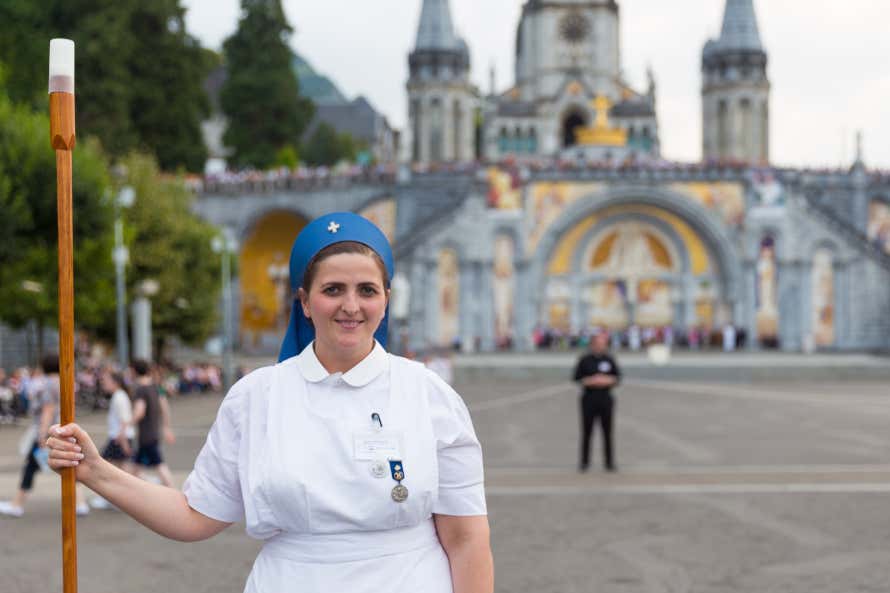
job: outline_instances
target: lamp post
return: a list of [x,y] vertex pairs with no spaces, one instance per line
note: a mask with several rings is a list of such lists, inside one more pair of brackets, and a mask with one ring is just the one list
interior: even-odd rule
[[230,230],[226,229],[222,236],[215,236],[211,243],[212,250],[216,253],[221,255],[221,268],[223,303],[223,386],[226,391],[230,388],[234,381],[234,375],[232,349],[232,318],[231,269],[230,257],[238,248],[237,240],[233,237]]
[[133,344],[133,358],[143,359],[147,361],[152,361],[152,345],[151,308],[150,298],[158,293],[160,286],[156,280],[150,278],[141,282],[137,291],[138,295],[132,304]]
[[134,203],[135,191],[127,185],[121,188],[115,203],[115,246],[113,252],[113,259],[115,266],[116,279],[117,325],[117,351],[119,368],[125,369],[129,359],[129,349],[127,329],[125,271],[129,256],[127,247],[123,244],[123,230],[122,209],[128,208]]

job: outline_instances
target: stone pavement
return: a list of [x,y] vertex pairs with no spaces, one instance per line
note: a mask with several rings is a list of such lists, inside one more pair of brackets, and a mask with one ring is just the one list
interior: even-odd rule
[[[498,593],[610,593],[885,592],[890,590],[890,531],[887,520],[890,495],[890,389],[885,382],[808,381],[747,383],[630,378],[619,388],[616,430],[619,474],[576,473],[577,444],[576,389],[569,383],[532,370],[518,378],[470,376],[456,385],[469,405],[486,455],[486,476]],[[237,525],[206,543],[182,544],[162,540],[118,512],[94,512],[79,522],[80,590],[92,592],[239,592],[258,548]],[[0,521],[0,590],[4,593],[39,593],[61,590],[57,478],[42,474],[25,518]],[[174,402],[174,417],[179,439],[167,452],[178,481],[185,478],[219,403],[219,396],[190,396]],[[13,451],[19,431],[0,426],[0,498],[15,490],[20,462]],[[104,418],[95,414],[81,420],[99,436],[104,432]],[[601,450],[597,441],[593,456],[598,462]]]

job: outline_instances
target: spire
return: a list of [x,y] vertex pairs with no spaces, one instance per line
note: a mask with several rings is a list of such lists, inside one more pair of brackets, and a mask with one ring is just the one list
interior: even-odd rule
[[748,50],[763,51],[754,7],[753,0],[726,0],[725,10],[721,34],[718,42],[720,49],[739,50]]
[[415,50],[427,49],[438,50],[460,50],[465,46],[455,33],[451,17],[449,4],[448,0],[424,0],[417,34]]
[[861,130],[858,130],[856,134],[856,145],[855,160],[853,166],[854,169],[864,169],[865,167],[863,149],[862,145],[863,139],[863,134]]

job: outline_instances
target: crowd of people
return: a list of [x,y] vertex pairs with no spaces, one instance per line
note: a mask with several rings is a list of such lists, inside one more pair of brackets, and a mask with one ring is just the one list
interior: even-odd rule
[[[163,460],[161,444],[175,442],[170,418],[169,395],[220,388],[218,369],[208,364],[187,366],[178,373],[143,360],[135,360],[123,371],[112,364],[85,367],[76,372],[76,392],[88,390],[101,394],[107,414],[107,441],[102,450],[102,457],[126,472],[140,477],[146,469],[155,472],[159,483],[169,486],[173,484],[172,474]],[[25,511],[25,505],[38,474],[49,469],[46,441],[52,424],[59,422],[61,402],[60,395],[59,358],[57,354],[46,354],[38,369],[19,368],[8,377],[0,369],[0,384],[3,396],[3,418],[8,422],[15,422],[17,416],[26,414],[31,417],[19,442],[19,453],[25,458],[20,485],[11,500],[0,501],[0,516],[21,517]],[[99,495],[88,504],[82,489],[78,489],[76,509],[78,515],[88,515],[90,508],[107,508],[111,505]]]
[[[15,424],[21,419],[27,417],[34,407],[33,401],[44,385],[46,377],[40,366],[22,366],[8,372],[0,367],[0,424]],[[205,361],[183,365],[165,364],[153,365],[151,370],[154,381],[165,396],[173,397],[197,393],[218,392],[222,390],[221,368]],[[75,373],[75,399],[78,409],[82,411],[108,410],[113,392],[103,387],[102,377],[107,374],[120,374],[124,389],[131,390],[136,381],[132,367],[121,369],[116,363],[108,361],[89,361],[78,368]]]
[[187,185],[197,193],[208,191],[223,191],[227,189],[249,187],[271,189],[298,189],[346,185],[357,183],[395,183],[397,172],[397,165],[393,164],[365,165],[351,164],[334,167],[312,167],[300,166],[295,168],[279,167],[267,170],[246,169],[240,170],[228,170],[215,173],[209,173],[203,176],[191,176],[186,178]]
[[[692,326],[685,329],[668,326],[656,327],[643,327],[632,325],[626,328],[610,330],[610,348],[614,350],[627,349],[634,351],[656,344],[663,344],[669,347],[693,350],[714,350],[733,351],[744,349],[748,342],[747,330],[743,327],[728,324],[721,327],[702,326]],[[566,350],[580,348],[586,348],[595,332],[592,328],[574,332],[565,331],[557,328],[538,326],[533,331],[533,343],[538,350]]]

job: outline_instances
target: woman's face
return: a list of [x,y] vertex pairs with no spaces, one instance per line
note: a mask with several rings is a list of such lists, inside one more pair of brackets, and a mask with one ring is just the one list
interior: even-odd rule
[[373,336],[384,316],[389,296],[380,267],[372,256],[360,254],[347,253],[330,256],[318,263],[308,294],[301,288],[299,294],[304,315],[311,320],[315,330],[317,347],[322,348],[323,352],[339,357],[364,356],[370,351],[373,341]]

